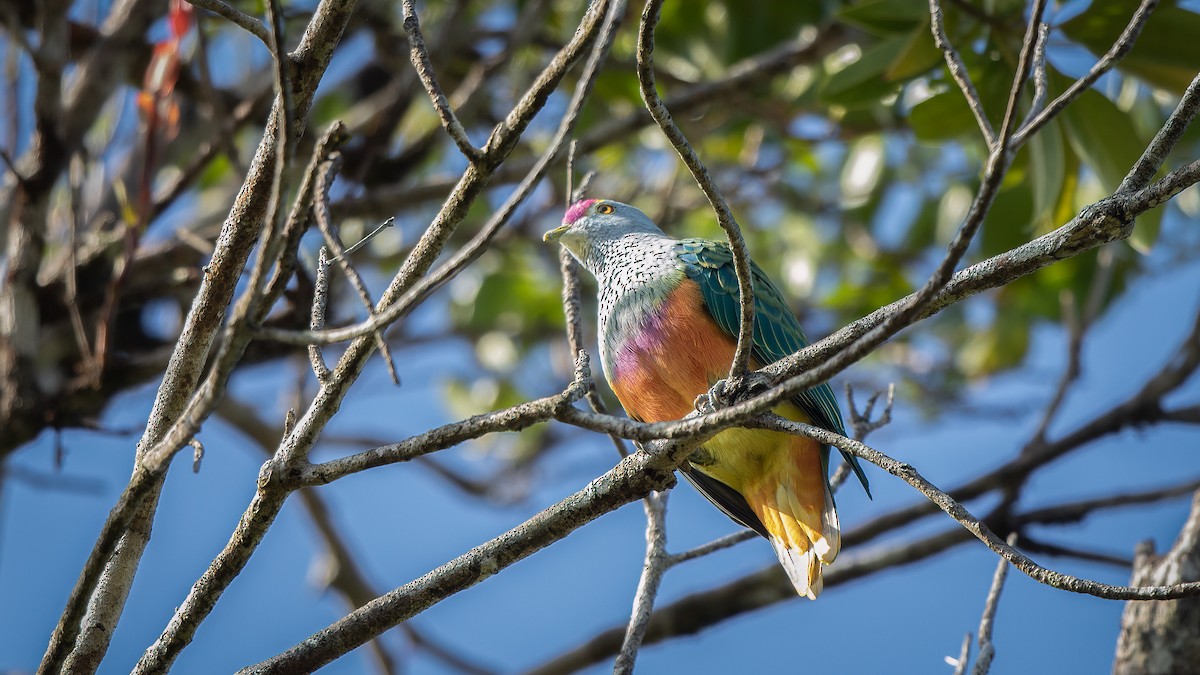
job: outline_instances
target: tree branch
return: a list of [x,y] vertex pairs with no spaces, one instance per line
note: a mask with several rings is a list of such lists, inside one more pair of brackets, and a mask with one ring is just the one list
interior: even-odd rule
[[410,47],[410,58],[419,78],[432,102],[444,129],[467,159],[473,162],[478,161],[482,156],[482,152],[472,144],[463,126],[457,117],[435,77],[429,55],[420,28],[419,20],[412,0],[403,0],[402,4],[404,17],[403,25]]
[[221,0],[186,0],[193,6],[210,11],[242,28],[262,42],[269,50],[273,50],[271,33],[263,23]]
[[1160,586],[1134,587],[1109,585],[1057,572],[1041,566],[1000,539],[982,522],[947,494],[922,477],[911,465],[899,462],[861,443],[817,427],[790,421],[769,413],[755,427],[805,436],[836,447],[871,463],[907,482],[1005,560],[1036,581],[1058,589],[1107,599],[1126,600],[1156,600],[1200,596],[1200,581]]
[[726,201],[700,158],[672,118],[656,87],[653,58],[656,25],[659,21],[663,0],[647,0],[639,27],[637,49],[637,73],[641,95],[649,113],[690,171],[707,199],[728,239],[739,288],[739,328],[736,350],[729,371],[729,380],[734,383],[742,382],[748,372],[753,344],[754,320],[754,302],[749,255],[741,230]]
[[939,0],[929,0],[930,26],[936,48],[942,52],[950,75],[961,91],[971,111],[984,138],[986,146],[990,148],[995,145],[997,136],[988,118],[979,95],[971,79],[965,64],[946,34],[943,13]]

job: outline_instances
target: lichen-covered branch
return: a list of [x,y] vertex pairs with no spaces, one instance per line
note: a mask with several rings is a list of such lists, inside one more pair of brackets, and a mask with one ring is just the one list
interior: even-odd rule
[[753,344],[754,318],[754,304],[749,255],[741,230],[724,197],[702,161],[675,122],[657,90],[654,67],[655,30],[660,17],[663,0],[647,0],[642,16],[638,33],[637,70],[641,96],[652,117],[690,171],[707,199],[728,239],[739,289],[739,327],[737,345],[729,373],[730,381],[740,382],[748,372]]

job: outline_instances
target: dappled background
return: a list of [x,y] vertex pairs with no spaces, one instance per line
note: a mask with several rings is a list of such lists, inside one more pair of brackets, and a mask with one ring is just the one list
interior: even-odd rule
[[[265,123],[273,95],[272,56],[259,40],[220,17],[181,4],[129,3],[143,26],[114,37],[100,28],[114,3],[82,0],[47,20],[48,4],[4,2],[0,144],[6,155],[5,195],[40,189],[46,208],[33,294],[39,349],[26,374],[24,404],[1,409],[0,670],[33,671],[96,534],[125,483],[167,358]],[[941,259],[976,190],[987,147],[932,38],[926,5],[894,2],[752,3],[672,1],[664,6],[655,53],[659,91],[728,199],[755,258],[791,300],[811,338],[824,335],[917,289]],[[1139,218],[1133,235],[951,307],[901,334],[833,382],[853,385],[858,399],[895,384],[894,421],[870,437],[871,446],[914,465],[940,488],[954,488],[1109,414],[1177,355],[1200,311],[1200,194],[1193,188]],[[225,672],[270,657],[372,598],[519,524],[611,468],[619,457],[605,436],[554,423],[482,438],[410,463],[373,469],[291,497],[263,544],[177,662],[178,672]],[[924,500],[901,482],[869,467],[875,500],[849,488],[838,496],[847,546],[834,570],[863,560],[861,575],[830,584],[821,600],[739,604],[716,592],[685,607],[694,637],[652,631],[638,664],[646,673],[817,668],[828,672],[940,672],[978,622],[997,557],[942,514],[881,524],[885,515]],[[567,199],[565,155],[481,256],[386,333],[400,386],[391,381],[384,356],[374,355],[312,453],[315,462],[399,440],[441,424],[561,391],[572,375],[564,331],[558,251],[539,236],[559,222]],[[348,245],[393,216],[395,221],[352,258],[376,298],[467,167],[414,75],[398,4],[370,0],[357,7],[314,100],[293,169],[297,181],[322,129],[341,119],[350,135],[330,198],[331,219]],[[591,660],[554,660],[626,620],[643,562],[645,517],[629,504],[329,666],[327,671],[564,672]],[[1118,585],[1127,583],[1135,544],[1149,538],[1167,550],[1187,516],[1187,498],[1199,480],[1197,419],[1165,421],[1133,416],[1028,475],[997,479],[967,504],[1002,536],[1017,530],[1024,550],[1047,566]],[[1116,188],[1200,68],[1200,2],[1162,2],[1147,22],[1131,53],[1021,149],[968,256],[970,263],[1001,253],[1062,225]],[[259,468],[280,441],[287,409],[303,410],[316,388],[305,350],[264,340],[252,343],[223,400],[202,430],[203,460],[175,459],[149,546],[101,672],[128,672],[226,541],[254,492]],[[471,141],[480,147],[579,23],[583,2],[454,0],[417,4],[433,66]],[[576,182],[590,171],[589,194],[635,203],[674,235],[721,237],[713,212],[641,104],[635,72],[637,5],[630,7],[574,134]],[[998,607],[995,672],[1097,672],[1111,664],[1123,604],[1055,590],[1014,573]],[[944,1],[947,35],[957,45],[992,123],[999,124],[1028,18],[1024,1]],[[1138,3],[1118,0],[1051,5],[1046,87],[1052,98],[1089,69],[1126,26]],[[44,98],[46,68],[29,55],[44,52],[46,36],[58,41],[64,81],[107,39],[110,85],[74,117],[60,150],[37,145],[40,116],[58,114]],[[658,606],[731,585],[740,594],[782,580],[769,547],[757,539],[671,569]],[[545,149],[570,99],[578,66],[550,99],[446,246],[451,253],[480,229]],[[669,548],[679,552],[732,532],[733,524],[685,485],[674,492],[667,520]],[[267,323],[280,328],[306,327],[320,235],[301,241],[299,271]],[[1038,508],[1161,489],[1132,505],[1094,505],[1083,522],[1046,523]],[[361,321],[367,311],[341,275],[334,273],[329,322]],[[308,3],[285,4],[285,32],[293,46],[315,9]],[[1161,407],[1196,407],[1200,383],[1189,371]],[[4,269],[16,269],[12,226],[20,202],[0,197],[10,241]],[[1200,156],[1199,130],[1181,140],[1168,168]],[[585,333],[594,349],[594,287],[584,279]],[[262,3],[238,2],[241,11],[261,17]],[[599,649],[599,673],[613,657]]]

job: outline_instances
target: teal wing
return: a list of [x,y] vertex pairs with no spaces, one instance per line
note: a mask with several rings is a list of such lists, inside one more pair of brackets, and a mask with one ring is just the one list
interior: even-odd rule
[[[687,275],[700,286],[707,307],[719,326],[727,333],[736,337],[739,325],[739,290],[731,252],[727,243],[701,239],[683,239],[677,246],[679,258],[683,261]],[[770,364],[807,346],[809,342],[780,292],[761,269],[752,262],[751,267],[755,306],[752,355],[762,364]],[[846,436],[839,406],[828,383],[800,392],[793,400],[817,425]],[[869,496],[870,492],[868,481],[856,457],[842,453]]]

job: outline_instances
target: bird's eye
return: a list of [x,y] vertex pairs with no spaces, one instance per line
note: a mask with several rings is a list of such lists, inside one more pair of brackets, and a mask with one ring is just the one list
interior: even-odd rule
[[615,210],[611,204],[604,203],[596,206],[596,211],[598,214],[605,215],[612,214]]

